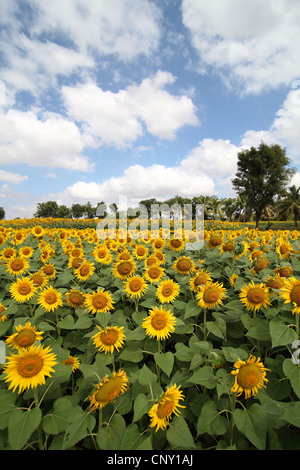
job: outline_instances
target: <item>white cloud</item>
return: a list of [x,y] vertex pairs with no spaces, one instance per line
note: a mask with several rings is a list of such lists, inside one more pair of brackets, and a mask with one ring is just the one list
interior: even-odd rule
[[299,77],[300,50],[298,46],[300,41],[299,19],[300,15],[300,3],[296,0],[278,0],[271,2],[260,0],[227,0],[223,2],[216,0],[207,1],[203,0],[182,0],[182,16],[183,22],[190,32],[192,44],[198,52],[201,66],[211,66],[218,70],[229,82],[233,89],[237,84],[239,89],[246,93],[259,93],[264,89],[275,88],[282,84],[290,85],[293,80]]
[[0,181],[4,181],[9,183],[16,184],[20,183],[28,179],[28,176],[26,175],[22,175],[15,173],[3,170],[0,169]]
[[95,84],[91,82],[72,87],[68,86],[62,87],[62,96],[71,118],[84,123],[86,130],[101,139],[102,143],[123,147],[130,144],[144,133],[142,123],[146,125],[148,132],[157,137],[164,139],[170,139],[174,138],[176,131],[186,125],[199,125],[196,109],[190,97],[173,95],[163,88],[174,83],[175,77],[168,72],[158,71],[154,76],[144,79],[140,85],[132,85],[115,93],[103,90]]
[[5,114],[0,115],[0,163],[4,165],[11,165],[19,163],[24,163],[34,166],[42,166],[50,168],[58,167],[76,170],[87,171],[92,169],[87,157],[80,155],[87,143],[93,143],[88,136],[81,135],[76,125],[68,120],[56,114],[50,114],[41,119],[32,111],[26,112],[11,109]]

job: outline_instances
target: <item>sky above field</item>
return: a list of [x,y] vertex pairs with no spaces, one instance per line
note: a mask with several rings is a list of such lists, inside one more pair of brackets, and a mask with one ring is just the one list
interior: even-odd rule
[[284,146],[296,172],[292,183],[300,186],[300,0],[132,0],[0,0],[0,206],[4,207],[7,219],[18,217],[32,217],[38,202],[54,200],[69,207],[74,203],[119,203],[120,197],[127,198],[128,204],[134,206],[141,200],[153,197],[161,201],[176,195],[186,196],[213,195],[220,197],[235,197],[230,180],[235,176],[238,151],[264,143]]

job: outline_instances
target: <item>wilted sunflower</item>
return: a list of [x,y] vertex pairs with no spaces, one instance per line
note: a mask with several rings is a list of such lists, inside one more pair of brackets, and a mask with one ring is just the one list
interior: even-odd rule
[[25,273],[29,268],[29,264],[26,258],[18,257],[11,257],[6,264],[6,270],[10,273],[8,274],[19,276]]
[[114,276],[120,279],[124,280],[135,273],[136,268],[136,264],[135,263],[132,259],[127,259],[129,260],[121,260],[116,263],[114,267],[113,272]]
[[53,368],[57,363],[56,359],[56,355],[52,353],[50,347],[45,348],[40,345],[38,346],[32,346],[27,349],[19,350],[18,355],[12,355],[7,358],[7,362],[4,366],[4,373],[6,376],[5,382],[10,382],[8,389],[13,389],[14,392],[17,387],[19,387],[18,393],[22,393],[24,389],[34,388],[45,383],[45,376],[51,376],[51,372],[55,372]]
[[269,295],[269,289],[262,283],[256,284],[252,281],[247,285],[242,288],[239,297],[243,305],[245,305],[248,310],[253,309],[251,310],[257,311],[262,307],[266,308],[271,303]]
[[176,319],[170,311],[165,309],[161,307],[160,308],[154,307],[149,313],[147,317],[143,320],[142,326],[146,331],[146,335],[150,336],[151,338],[154,337],[158,340],[163,340],[169,337],[175,330]]
[[291,313],[296,314],[294,313],[299,314],[300,312],[300,281],[295,278],[296,277],[291,277],[285,281],[285,284],[280,293],[281,298],[284,299],[284,304],[291,303],[294,307]]
[[72,372],[75,372],[78,368],[79,370],[80,363],[79,359],[76,357],[69,355],[67,359],[66,359],[61,362],[65,365],[71,365],[72,367]]
[[44,288],[40,293],[38,299],[38,304],[44,308],[47,312],[56,310],[57,309],[63,305],[62,294],[52,286],[51,286]]
[[211,309],[222,304],[222,300],[226,295],[226,289],[224,288],[222,283],[209,283],[201,287],[199,291],[196,296],[199,306],[205,309]]
[[23,303],[31,299],[34,295],[36,291],[36,288],[33,283],[29,278],[20,278],[11,284],[11,285],[9,290],[14,300],[15,300],[20,303]]
[[177,273],[182,274],[190,274],[194,271],[195,267],[194,261],[189,257],[185,256],[183,256],[178,258],[177,258],[174,264],[173,263],[173,268]]
[[108,292],[103,289],[101,290],[97,289],[99,290],[92,292],[94,293],[86,293],[85,298],[85,305],[88,309],[90,312],[94,314],[99,312],[101,313],[105,313],[113,309],[114,309],[113,304],[114,302],[109,292]]
[[126,338],[124,334],[124,327],[119,327],[113,326],[105,328],[107,329],[103,329],[97,325],[99,332],[95,334],[92,338],[94,346],[100,349],[101,352],[108,353],[113,353],[114,349],[118,350],[122,347],[124,342]]
[[230,373],[235,376],[235,381],[231,389],[231,390],[236,396],[240,396],[244,392],[246,399],[256,395],[261,388],[265,388],[265,382],[269,382],[266,378],[266,372],[270,369],[266,369],[260,359],[250,355],[246,362],[241,360],[234,363],[235,370]]
[[118,397],[127,391],[129,386],[129,381],[125,371],[119,370],[118,372],[114,372],[110,377],[104,377],[100,383],[96,387],[96,389],[93,394],[89,397],[90,401],[90,407],[94,410],[98,408],[101,409],[108,405],[109,403],[113,403],[116,399]]
[[168,280],[161,281],[161,282],[158,287],[156,292],[156,296],[161,303],[168,303],[172,302],[179,296],[180,292],[180,285],[172,280],[173,279],[166,279]]
[[76,289],[72,288],[69,292],[65,293],[65,297],[67,304],[68,304],[73,308],[81,307],[84,305],[85,299],[85,294]]
[[79,267],[74,270],[76,276],[80,281],[84,281],[91,277],[94,274],[95,268],[94,264],[87,261],[83,261],[80,265]]
[[147,281],[151,283],[158,282],[165,276],[165,272],[163,268],[157,265],[153,265],[146,268],[144,273],[144,277]]
[[175,383],[173,386],[167,388],[163,396],[158,403],[152,406],[148,414],[151,419],[150,427],[156,427],[155,433],[160,429],[165,430],[168,425],[173,413],[174,414],[179,417],[180,412],[179,408],[186,408],[178,403],[185,398],[181,391],[179,386],[177,387]]
[[35,326],[32,326],[30,322],[26,322],[24,326],[20,325],[15,328],[17,332],[11,335],[6,339],[5,343],[10,346],[11,346],[15,349],[19,349],[28,348],[32,346],[36,341],[42,340],[42,336],[43,332],[39,332]]
[[127,295],[131,298],[138,298],[145,293],[148,287],[147,284],[143,278],[143,277],[136,275],[137,276],[132,276],[128,278],[125,282],[125,291]]

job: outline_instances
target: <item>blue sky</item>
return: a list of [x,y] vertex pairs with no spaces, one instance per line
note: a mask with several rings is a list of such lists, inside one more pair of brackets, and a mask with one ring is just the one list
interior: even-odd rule
[[296,173],[292,183],[300,186],[300,28],[300,3],[296,0],[279,0],[272,2],[261,0],[92,0],[22,0],[0,0],[0,205],[5,208],[7,218],[32,217],[38,202],[54,200],[69,207],[75,202],[96,204],[101,201],[117,203],[122,195],[133,206],[143,199],[154,197],[162,201],[177,194],[189,197],[201,195],[235,196],[230,181],[236,172],[237,153],[243,149],[258,145],[262,139],[268,144],[277,143],[286,148]]

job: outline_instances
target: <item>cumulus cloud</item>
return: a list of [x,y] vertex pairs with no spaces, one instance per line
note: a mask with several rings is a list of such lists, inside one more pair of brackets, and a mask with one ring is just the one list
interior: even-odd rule
[[299,77],[299,69],[300,51],[298,46],[300,39],[299,21],[300,15],[300,3],[296,0],[279,0],[272,2],[261,0],[227,0],[223,2],[212,0],[208,2],[201,0],[182,0],[182,15],[183,23],[189,31],[194,48],[198,51],[202,68],[213,67],[221,73],[227,82],[233,87],[238,86],[239,90],[245,93],[258,93],[265,89],[275,88],[283,84],[290,85],[293,80]]
[[28,179],[28,176],[26,175],[21,175],[17,173],[15,173],[0,169],[0,181],[4,181],[9,183],[16,184],[20,183]]
[[133,142],[144,133],[143,123],[151,134],[162,139],[172,139],[178,129],[186,125],[199,125],[196,109],[191,99],[184,95],[174,95],[165,90],[166,86],[174,83],[175,77],[168,72],[158,71],[155,75],[144,79],[140,85],[132,85],[115,93],[103,90],[93,82],[72,86],[66,86],[62,88],[62,96],[70,117],[84,124],[86,130],[106,144],[115,145],[121,147]]
[[58,167],[76,170],[87,171],[91,169],[88,158],[81,154],[87,143],[91,144],[92,140],[87,136],[81,135],[76,125],[72,122],[59,115],[53,114],[47,115],[41,119],[32,111],[24,112],[11,109],[5,114],[0,114],[0,163],[3,165],[11,165],[19,163],[24,163],[32,166],[53,168]]

